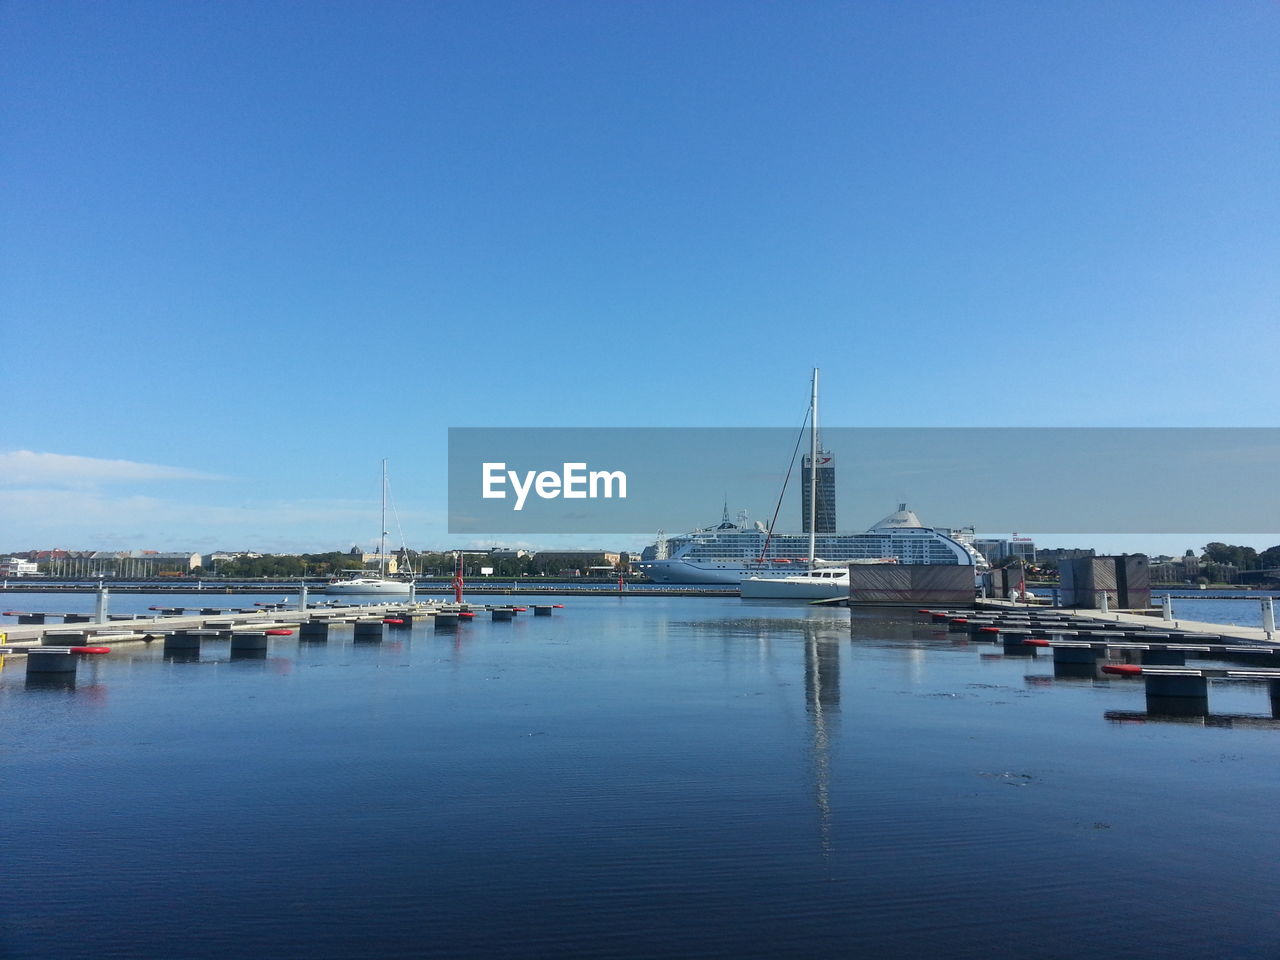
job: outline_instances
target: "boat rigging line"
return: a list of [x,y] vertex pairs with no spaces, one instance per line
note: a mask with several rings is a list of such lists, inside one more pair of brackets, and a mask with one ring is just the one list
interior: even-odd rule
[[[401,547],[401,552],[409,578],[413,579],[414,575],[410,553],[408,549],[403,530],[394,498],[391,494],[390,483],[385,472],[386,459],[384,462],[384,487],[386,494],[386,499],[389,503],[399,536]],[[385,513],[384,515],[383,525],[385,528]]]
[[765,539],[757,563],[763,563],[769,546],[789,480],[794,468],[795,461],[812,411],[811,402],[806,408],[805,416],[802,421],[795,446],[775,509],[773,516],[769,524]]

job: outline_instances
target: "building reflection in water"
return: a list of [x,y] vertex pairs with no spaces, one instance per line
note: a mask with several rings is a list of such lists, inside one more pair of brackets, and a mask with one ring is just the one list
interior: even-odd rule
[[804,631],[805,687],[806,709],[812,732],[811,758],[815,798],[823,855],[828,856],[832,851],[832,812],[830,800],[831,758],[832,741],[838,734],[840,706],[840,648],[841,634],[831,625],[806,622]]

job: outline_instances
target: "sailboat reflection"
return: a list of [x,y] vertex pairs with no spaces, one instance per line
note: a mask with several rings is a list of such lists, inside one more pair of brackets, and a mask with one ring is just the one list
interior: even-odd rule
[[823,855],[827,856],[833,851],[832,828],[833,821],[830,797],[832,741],[839,733],[840,695],[840,634],[833,625],[806,622],[804,626],[805,686],[806,710],[811,726],[813,740],[811,753],[815,798]]

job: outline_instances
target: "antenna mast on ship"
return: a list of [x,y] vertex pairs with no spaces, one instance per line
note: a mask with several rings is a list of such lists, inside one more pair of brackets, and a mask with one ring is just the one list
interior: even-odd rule
[[813,368],[811,403],[810,467],[809,488],[810,499],[809,506],[809,519],[808,560],[810,569],[814,567],[815,561],[816,538],[817,494],[818,415],[818,392],[819,368]]

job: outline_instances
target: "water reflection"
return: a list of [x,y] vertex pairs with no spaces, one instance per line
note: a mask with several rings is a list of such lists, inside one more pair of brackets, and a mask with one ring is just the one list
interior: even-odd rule
[[[1051,956],[1264,955],[1277,936],[1274,914],[1256,894],[1274,870],[1256,822],[1221,806],[1222,778],[1205,766],[1229,748],[1239,755],[1229,772],[1242,797],[1265,799],[1276,783],[1269,730],[1235,729],[1230,748],[1158,716],[1102,711],[1116,704],[1141,707],[1138,688],[1060,682],[1046,659],[1005,661],[997,648],[885,617],[755,608],[748,615],[712,599],[626,603],[624,618],[603,600],[520,641],[486,622],[366,647],[336,626],[327,645],[272,641],[280,656],[227,665],[227,646],[205,647],[205,668],[166,665],[153,645],[81,665],[78,687],[21,696],[22,661],[0,686],[7,729],[6,788],[14,809],[76,808],[90,792],[103,810],[149,810],[147,817],[102,815],[77,828],[50,818],[29,819],[11,837],[7,887],[25,922],[5,927],[0,954],[27,957],[250,955],[486,958],[512,952],[510,929],[538,955],[619,957],[942,956],[979,960],[1013,939]],[[99,671],[119,695],[86,726],[86,667]],[[1207,889],[1231,907],[1208,925],[1184,904]],[[1249,728],[1280,725],[1262,718],[1212,715],[1178,723]],[[989,890],[1016,889],[1027,905],[1011,934],[1009,905]],[[309,798],[314,817],[277,804],[280,791]],[[1185,845],[1186,809],[1208,811],[1195,824],[1203,843]],[[195,825],[184,813],[191,796],[214,796]],[[336,829],[326,810],[358,810]],[[59,915],[70,901],[82,905],[75,924]],[[208,717],[173,737],[174,721]],[[1160,721],[1161,733],[1122,725]],[[1133,897],[1135,869],[1149,889]],[[1121,921],[1105,905],[1129,904]]]
[[76,688],[76,677],[74,673],[28,673],[25,682],[25,689],[29,691],[69,691],[74,692]]
[[832,854],[832,814],[830,795],[832,739],[838,734],[840,703],[840,635],[833,630],[806,621],[804,625],[805,640],[804,645],[806,710],[812,729],[812,759],[815,803],[824,858]]
[[1053,675],[1055,679],[1064,680],[1082,680],[1092,682],[1099,679],[1099,672],[1096,663],[1083,663],[1055,662],[1053,668]]
[[1280,727],[1280,717],[1267,717],[1258,715],[1238,714],[1192,714],[1154,713],[1147,711],[1132,711],[1110,710],[1104,712],[1104,717],[1107,721],[1118,724],[1145,723],[1149,722],[1211,727],[1255,727],[1275,729]]
[[[731,674],[733,661],[751,653],[761,669],[781,686],[787,685],[777,670],[779,659],[789,660],[793,645],[782,641],[799,633],[803,660],[803,689],[809,741],[810,785],[819,831],[819,841],[824,861],[835,852],[833,835],[834,815],[831,802],[833,746],[838,739],[841,702],[840,646],[850,634],[849,622],[842,617],[771,618],[762,616],[731,618],[717,621],[703,620],[677,621],[671,624],[690,636],[716,638],[726,674]],[[909,624],[896,635],[905,641],[911,639]]]

